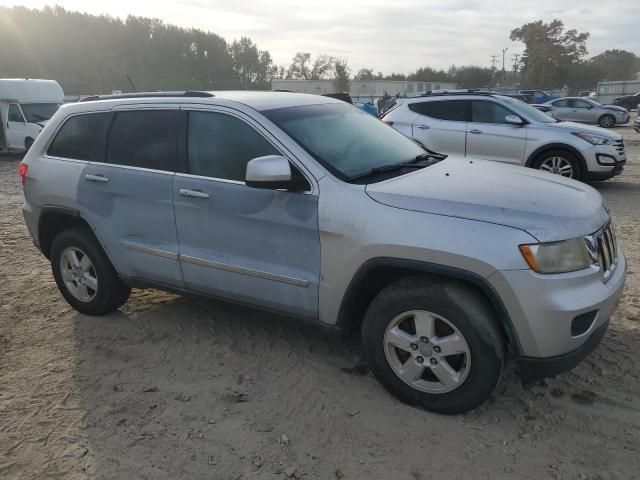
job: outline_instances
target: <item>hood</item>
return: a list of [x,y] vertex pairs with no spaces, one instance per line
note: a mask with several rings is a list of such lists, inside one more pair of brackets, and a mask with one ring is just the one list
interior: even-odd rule
[[601,109],[615,111],[621,112],[628,113],[628,111],[627,109],[620,106],[611,105],[608,105],[600,107]]
[[581,132],[600,135],[613,140],[621,140],[623,136],[609,129],[605,129],[597,126],[573,122],[560,121],[562,122],[543,124],[538,124],[550,128],[563,128],[571,130],[573,132]]
[[523,167],[487,161],[450,157],[443,161],[409,174],[366,186],[366,193],[375,201],[396,208],[461,218],[508,226],[526,231],[541,242],[561,240],[593,233],[606,223],[609,216],[599,193],[588,185],[558,176]]

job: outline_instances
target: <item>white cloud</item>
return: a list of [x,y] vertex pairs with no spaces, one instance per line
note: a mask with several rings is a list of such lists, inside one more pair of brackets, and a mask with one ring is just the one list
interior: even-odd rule
[[348,58],[352,68],[369,67],[385,72],[407,72],[425,65],[444,69],[452,64],[490,65],[490,55],[501,55],[501,48],[507,48],[507,66],[513,53],[522,53],[523,45],[511,43],[508,37],[511,30],[533,20],[560,18],[567,27],[592,33],[587,45],[592,55],[611,48],[628,49],[640,55],[639,20],[637,0],[620,0],[605,2],[594,0],[539,0],[525,3],[494,0],[340,0],[308,1],[293,0],[245,1],[223,0],[134,1],[60,0],[49,1],[27,0],[20,2],[4,2],[5,6],[20,4],[30,7],[58,4],[70,10],[77,10],[95,14],[104,13],[124,18],[129,14],[154,17],[185,27],[196,27],[214,32],[229,40],[248,35],[262,48],[270,51],[276,63],[287,66],[295,52],[325,53]]

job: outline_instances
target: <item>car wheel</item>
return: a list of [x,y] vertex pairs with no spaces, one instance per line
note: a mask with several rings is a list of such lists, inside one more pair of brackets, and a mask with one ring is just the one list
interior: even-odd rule
[[579,180],[582,178],[582,171],[580,163],[576,157],[568,151],[560,150],[553,150],[544,153],[534,162],[533,167],[539,170]]
[[615,126],[616,121],[614,116],[609,114],[604,114],[606,115],[601,116],[598,122],[601,127],[604,128],[611,128]]
[[424,277],[409,277],[396,282],[383,289],[374,299],[366,312],[362,327],[362,338],[365,357],[375,377],[391,393],[405,403],[438,413],[451,414],[462,413],[477,407],[489,397],[497,385],[501,375],[504,360],[505,342],[500,330],[494,322],[495,314],[488,302],[480,293],[464,284],[453,282],[432,281]]
[[116,272],[92,233],[87,228],[74,228],[62,232],[55,237],[51,248],[50,257],[54,278],[59,289],[66,301],[79,312],[90,315],[104,315],[117,309],[127,301],[130,293],[130,288],[123,284],[118,277]]

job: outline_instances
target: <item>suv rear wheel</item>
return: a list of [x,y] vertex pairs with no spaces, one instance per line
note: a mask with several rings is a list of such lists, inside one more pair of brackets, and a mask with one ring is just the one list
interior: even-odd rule
[[553,150],[544,153],[537,159],[532,166],[536,169],[547,172],[578,180],[582,179],[582,171],[580,163],[576,157],[568,151],[562,150]]
[[104,315],[117,309],[127,301],[131,289],[121,282],[109,260],[91,232],[85,228],[73,228],[64,231],[57,235],[53,241],[50,256],[53,274],[57,285],[64,298],[75,309],[82,313],[90,315]]
[[366,313],[362,328],[362,337],[365,357],[373,373],[383,386],[403,402],[439,413],[452,414],[461,413],[477,407],[489,397],[497,385],[501,375],[504,357],[505,343],[501,332],[494,322],[495,315],[487,300],[472,288],[457,282],[435,282],[423,277],[410,277],[389,285],[373,300]]

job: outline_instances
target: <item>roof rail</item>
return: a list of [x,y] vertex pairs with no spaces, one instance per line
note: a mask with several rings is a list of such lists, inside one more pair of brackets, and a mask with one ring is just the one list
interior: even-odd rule
[[162,91],[158,92],[142,92],[107,95],[94,95],[81,98],[78,102],[83,102],[104,100],[123,99],[150,98],[185,97],[214,97],[214,94],[204,91]]
[[465,89],[463,90],[443,90],[427,91],[419,94],[411,98],[421,97],[436,96],[459,95],[496,95],[499,93],[492,91],[476,89]]

